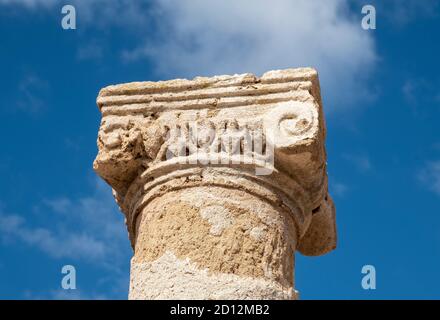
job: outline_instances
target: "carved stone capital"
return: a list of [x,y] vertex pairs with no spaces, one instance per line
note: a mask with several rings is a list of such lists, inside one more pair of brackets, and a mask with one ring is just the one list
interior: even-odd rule
[[302,68],[267,72],[259,78],[251,74],[153,82],[137,82],[106,87],[102,89],[97,100],[102,116],[98,139],[99,152],[94,163],[95,171],[112,186],[116,200],[125,216],[130,239],[135,253],[132,262],[130,298],[137,299],[166,298],[233,298],[296,298],[293,279],[295,249],[306,255],[321,255],[336,247],[335,209],[327,190],[326,157],[324,144],[325,128],[317,73],[314,69]]

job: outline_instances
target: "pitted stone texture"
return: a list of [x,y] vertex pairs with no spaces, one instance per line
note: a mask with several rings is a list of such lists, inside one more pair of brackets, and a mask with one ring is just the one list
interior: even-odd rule
[[[228,273],[248,277],[269,279],[288,287],[293,285],[293,254],[297,235],[294,222],[289,212],[271,206],[254,196],[239,190],[213,187],[198,187],[169,192],[160,197],[153,200],[143,211],[137,222],[138,227],[135,251],[134,263],[155,261],[167,251],[173,252],[179,259],[189,259],[203,269],[207,269],[214,274]],[[210,214],[223,216],[226,209],[230,218],[228,226],[223,225],[221,236],[212,233],[212,224],[201,215],[206,209],[219,211]],[[263,238],[255,237],[255,229],[266,230]]]
[[[294,250],[307,255],[321,255],[336,247],[335,209],[328,191],[325,145],[325,126],[317,72],[310,68],[269,71],[260,77],[249,74],[152,82],[137,82],[106,87],[100,91],[97,101],[102,117],[98,138],[99,152],[93,165],[96,172],[113,187],[115,198],[125,216],[130,239],[135,252],[132,262],[130,298],[294,298]],[[219,295],[208,289],[210,285],[218,291]],[[235,280],[242,285],[231,285]],[[198,283],[192,290],[191,282]],[[198,271],[185,273],[189,269]]]
[[135,300],[159,299],[163,300],[174,299],[182,299],[239,300],[272,299],[284,300],[297,298],[297,292],[291,288],[284,288],[276,282],[259,278],[245,277],[239,276],[232,274],[210,274],[208,269],[199,269],[197,265],[192,263],[188,258],[183,260],[179,259],[171,252],[167,251],[159,258],[153,262],[145,263],[132,263],[131,268],[131,275],[129,298]]
[[207,220],[211,225],[210,234],[217,235],[221,235],[224,229],[230,226],[233,222],[230,211],[227,208],[216,205],[208,206],[200,210],[200,214],[202,218]]

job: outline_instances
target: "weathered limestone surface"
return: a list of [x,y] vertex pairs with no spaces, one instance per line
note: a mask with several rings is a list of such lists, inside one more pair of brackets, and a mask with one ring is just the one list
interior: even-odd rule
[[327,190],[326,157],[324,144],[325,128],[317,72],[309,68],[269,71],[259,78],[251,74],[152,82],[137,82],[106,87],[102,89],[97,100],[102,116],[98,139],[99,152],[94,163],[95,171],[112,186],[115,198],[126,218],[127,227],[134,252],[131,264],[130,299],[294,299],[298,297],[294,285],[294,254],[296,250],[306,255],[322,255],[336,247],[335,209]]

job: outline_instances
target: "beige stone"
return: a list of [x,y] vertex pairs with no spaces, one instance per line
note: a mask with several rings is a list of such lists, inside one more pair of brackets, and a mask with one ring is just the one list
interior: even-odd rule
[[306,255],[322,255],[336,247],[335,209],[327,189],[325,142],[325,127],[317,72],[309,68],[268,71],[259,78],[251,74],[151,82],[137,82],[105,87],[99,94],[97,101],[102,117],[98,138],[99,151],[94,164],[95,171],[112,186],[115,198],[125,216],[129,237],[135,253],[131,261],[130,299],[296,299],[297,295],[294,284],[294,254],[296,250]]

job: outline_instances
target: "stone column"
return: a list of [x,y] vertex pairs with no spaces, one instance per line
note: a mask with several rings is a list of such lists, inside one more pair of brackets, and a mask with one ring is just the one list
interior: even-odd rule
[[269,71],[259,78],[251,74],[153,82],[137,82],[106,87],[102,89],[97,100],[102,116],[98,139],[99,152],[94,163],[94,170],[113,187],[115,198],[126,218],[127,227],[134,254],[131,262],[130,299],[296,299],[298,294],[294,287],[294,254],[296,250],[306,255],[321,255],[336,247],[335,210],[327,189],[326,159],[324,143],[325,129],[317,72],[309,68]]

